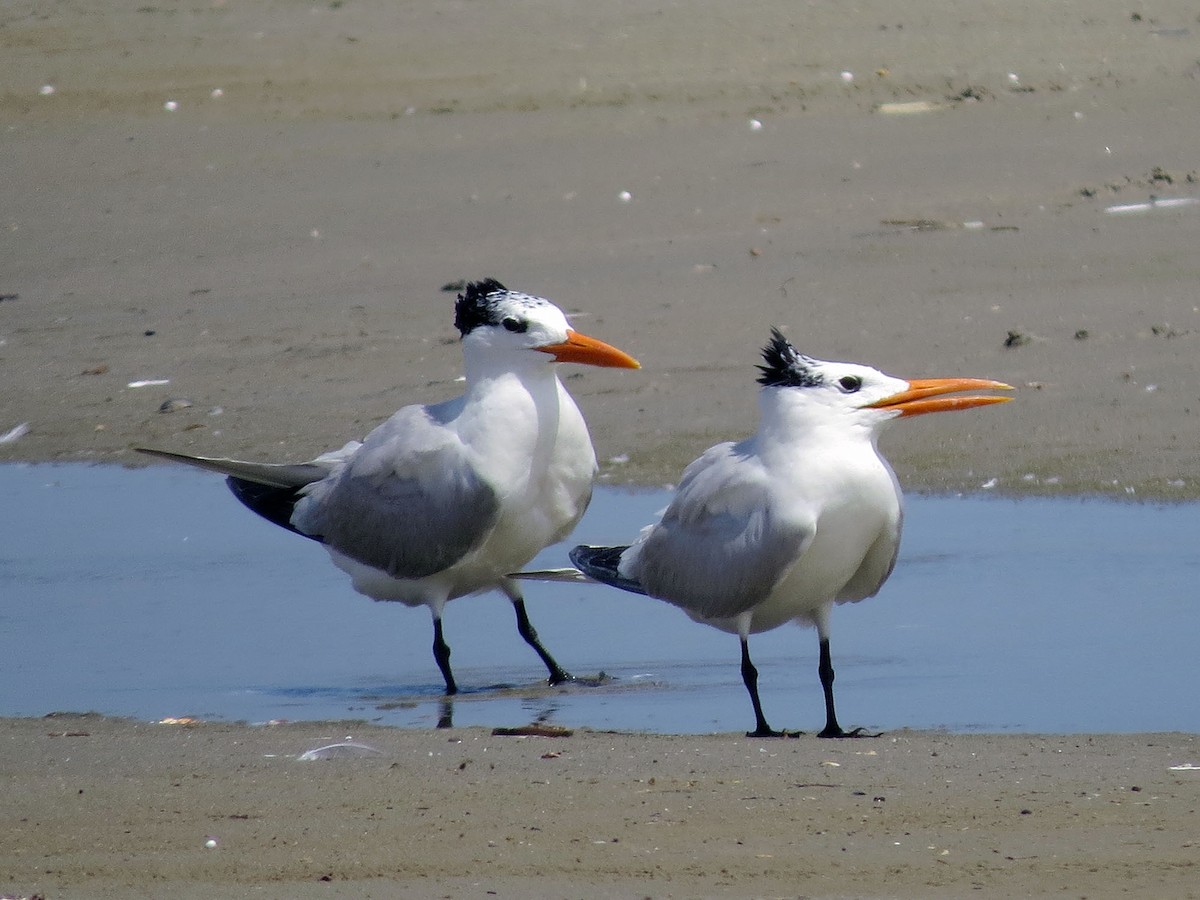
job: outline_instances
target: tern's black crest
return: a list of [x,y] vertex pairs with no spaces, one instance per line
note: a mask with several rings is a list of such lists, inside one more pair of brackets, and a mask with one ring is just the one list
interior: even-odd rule
[[491,314],[496,299],[507,292],[507,288],[496,280],[491,278],[467,284],[464,293],[458,295],[458,299],[455,305],[455,326],[464,336],[479,325],[494,324]]
[[772,328],[772,339],[761,351],[765,364],[758,367],[761,373],[757,380],[763,386],[788,387],[814,387],[822,384],[824,379],[820,372],[815,368],[816,360],[799,353],[787,340],[777,328]]
[[502,301],[513,301],[527,308],[549,305],[549,301],[535,296],[509,290],[495,279],[485,279],[467,284],[463,293],[459,295],[455,308],[455,325],[463,337],[475,328],[484,325],[500,325],[503,317],[498,307]]

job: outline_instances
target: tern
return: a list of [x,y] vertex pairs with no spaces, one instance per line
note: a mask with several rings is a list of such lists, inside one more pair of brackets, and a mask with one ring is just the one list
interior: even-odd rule
[[773,329],[760,366],[760,425],[752,437],[711,447],[686,468],[672,499],[659,521],[645,528],[631,546],[577,546],[569,554],[574,565],[587,578],[674,604],[695,620],[740,637],[741,672],[757,721],[752,737],[782,736],[765,719],[757,687],[758,674],[749,654],[749,636],[794,621],[816,627],[819,641],[819,676],[824,695],[826,722],[820,738],[861,737],[862,729],[843,731],[835,714],[829,621],[834,604],[859,601],[876,595],[896,562],[902,527],[902,494],[893,471],[876,446],[884,427],[898,418],[1005,402],[1009,396],[943,396],[970,390],[1011,390],[1007,384],[970,377],[904,381],[867,366],[818,360],[799,354],[778,329]]
[[509,290],[494,279],[469,283],[455,304],[455,324],[460,333],[467,389],[461,396],[438,404],[405,406],[364,438],[302,464],[269,464],[193,456],[140,447],[141,452],[225,474],[230,489],[242,503],[271,522],[324,544],[334,564],[351,576],[354,589],[372,599],[428,607],[433,617],[433,653],[449,696],[458,691],[443,630],[443,609],[449,600],[494,589],[503,592],[514,605],[519,633],[547,666],[550,685],[572,679],[542,645],[530,621],[521,590],[510,575],[548,545],[566,539],[589,505],[597,462],[584,417],[558,378],[557,363],[570,362],[607,367],[640,368],[634,357],[571,328],[563,312],[547,299]]

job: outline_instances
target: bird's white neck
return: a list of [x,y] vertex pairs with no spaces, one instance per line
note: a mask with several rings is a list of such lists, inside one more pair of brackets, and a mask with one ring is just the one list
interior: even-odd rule
[[546,470],[554,453],[561,423],[563,398],[570,400],[558,379],[555,365],[540,364],[515,369],[511,367],[499,371],[480,366],[469,369],[467,375],[468,387],[463,399],[471,414],[459,423],[460,430],[470,441],[488,449],[486,465],[497,464],[508,470],[507,480],[512,483]]
[[488,380],[511,375],[523,381],[530,379],[534,381],[540,380],[548,383],[556,378],[556,366],[551,356],[540,352],[524,350],[519,352],[497,353],[464,352],[464,373],[468,387]]
[[494,361],[465,361],[466,394],[467,398],[480,397],[498,391],[522,391],[529,394],[537,404],[557,399],[559,384],[556,365],[551,362],[535,359],[522,361],[525,365],[515,366],[508,361],[501,365],[489,364]]
[[760,420],[758,435],[762,447],[777,446],[790,453],[803,452],[809,447],[820,448],[823,453],[839,452],[832,448],[840,448],[840,452],[876,452],[877,426],[854,412],[801,401],[790,390],[766,389],[759,394]]

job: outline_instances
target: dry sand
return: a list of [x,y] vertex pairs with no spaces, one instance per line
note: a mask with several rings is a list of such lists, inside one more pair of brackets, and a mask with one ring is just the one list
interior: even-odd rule
[[[210,897],[777,897],[1193,897],[1200,894],[1200,770],[1178,769],[1200,758],[1200,739],[1192,735],[992,736],[899,732],[876,739],[830,742],[811,737],[770,741],[734,735],[664,736],[579,732],[567,737],[494,736],[488,730],[410,731],[348,723],[185,727],[85,717],[5,722],[0,736],[6,835],[0,843],[0,884],[19,895],[51,898]],[[306,751],[348,741],[379,751],[363,759],[299,760]]]
[[[886,447],[909,488],[974,489],[994,477],[1000,490],[1090,491],[1200,497],[1196,450],[1200,419],[1200,207],[1113,214],[1104,209],[1157,197],[1200,199],[1200,25],[1194,4],[1157,2],[1134,16],[1125,2],[1015,3],[960,10],[948,3],[690,3],[660,8],[639,2],[202,2],[195,5],[9,2],[1,10],[0,295],[0,370],[0,433],[28,421],[31,433],[0,448],[0,459],[132,460],[131,447],[148,443],[188,452],[299,460],[360,435],[406,402],[446,398],[460,367],[446,283],[489,275],[575,310],[577,325],[638,355],[643,373],[574,371],[571,383],[593,425],[602,459],[629,456],[605,477],[630,482],[667,482],[706,445],[753,428],[756,353],[775,324],[812,356],[870,362],[901,376],[974,375],[1022,386],[1016,405],[895,428]],[[937,105],[927,113],[889,114],[895,103]],[[188,399],[194,406],[160,415],[166,399]],[[128,383],[164,377],[170,385],[137,389]],[[1029,342],[1005,347],[1010,330]]]
[[[870,362],[901,376],[974,375],[1019,385],[1016,404],[895,428],[886,446],[907,488],[1112,493],[1175,498],[1199,497],[1200,207],[1184,205],[1110,213],[1111,206],[1200,197],[1200,23],[1190,2],[818,3],[465,2],[461,0],[147,3],[9,0],[0,14],[0,433],[29,422],[29,434],[0,445],[0,460],[133,461],[132,447],[149,444],[192,453],[298,460],[361,435],[403,403],[448,397],[459,369],[446,283],[488,275],[559,301],[581,327],[641,357],[643,372],[574,371],[570,382],[595,430],[609,480],[664,483],[704,446],[754,427],[754,362],[771,325],[780,325],[808,354]],[[904,734],[846,743],[592,734],[553,739],[323,726],[170,728],[100,720],[0,722],[0,896],[88,897],[527,896],[1196,896],[1197,775],[1168,767],[1199,760],[1192,736],[1017,737]],[[385,751],[382,758],[298,763],[294,754],[347,731]],[[169,398],[193,404],[160,414]]]

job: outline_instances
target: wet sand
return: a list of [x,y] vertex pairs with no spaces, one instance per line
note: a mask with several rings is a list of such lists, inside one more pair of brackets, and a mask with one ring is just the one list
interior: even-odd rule
[[[1199,207],[1148,202],[1198,199],[1200,27],[1193,4],[1025,3],[965,10],[939,3],[828,5],[695,3],[661,8],[638,3],[274,2],[127,5],[9,2],[0,13],[0,380],[0,434],[28,422],[28,434],[0,444],[0,460],[135,461],[131,448],[145,444],[192,453],[300,460],[362,434],[402,404],[450,396],[460,370],[447,283],[488,276],[559,301],[580,327],[640,357],[642,372],[571,371],[569,383],[590,421],[608,481],[662,484],[707,445],[753,429],[756,353],[775,324],[811,355],[869,362],[900,376],[991,376],[1019,386],[1018,403],[895,427],[884,446],[908,490],[1003,490],[1197,498],[1200,401]],[[0,896],[728,896],[1195,895],[1196,777],[1168,767],[1197,760],[1191,735],[1051,737],[904,734],[841,744],[579,733],[571,738],[494,738],[485,732],[396,732],[349,726],[171,728],[98,719],[0,721],[0,804],[11,827],[0,845]],[[382,758],[299,763],[293,755],[343,731],[384,750]]]

